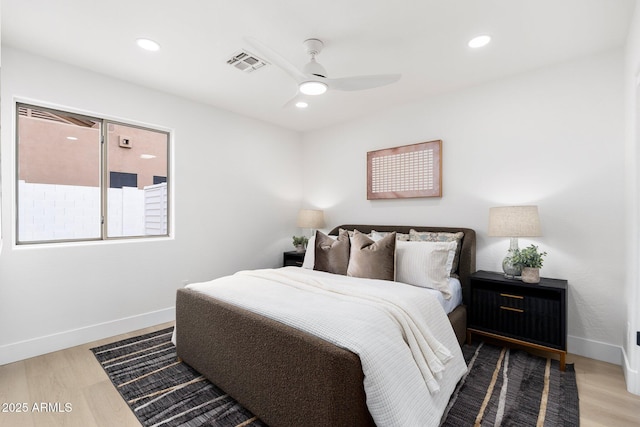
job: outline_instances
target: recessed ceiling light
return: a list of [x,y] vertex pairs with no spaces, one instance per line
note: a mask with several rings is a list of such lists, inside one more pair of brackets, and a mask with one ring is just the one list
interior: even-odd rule
[[472,48],[477,48],[482,47],[486,45],[491,41],[491,37],[487,35],[481,35],[476,37],[475,37],[468,42],[468,46]]
[[76,141],[74,140],[78,140],[78,138],[73,136],[67,136],[66,139]]
[[136,41],[137,45],[141,48],[150,51],[157,51],[160,49],[160,45],[156,42],[152,40],[144,38],[138,38]]
[[303,101],[299,101],[294,105],[298,108],[303,109],[308,107],[308,103]]
[[147,154],[141,154],[140,157],[142,159],[152,159],[157,157],[155,155]]
[[326,84],[322,82],[316,81],[307,81],[300,84],[299,87],[300,92],[306,95],[318,95],[322,94],[326,92],[328,88]]

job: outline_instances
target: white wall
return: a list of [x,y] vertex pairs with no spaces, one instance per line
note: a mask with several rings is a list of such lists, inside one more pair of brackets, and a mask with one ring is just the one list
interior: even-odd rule
[[626,199],[627,203],[625,208],[627,233],[625,241],[627,250],[626,263],[626,285],[625,294],[627,321],[624,329],[626,333],[624,343],[624,358],[623,369],[625,374],[627,389],[631,392],[640,395],[640,348],[636,344],[636,331],[640,331],[640,316],[638,312],[640,305],[640,265],[638,258],[640,251],[640,243],[638,233],[640,226],[640,197],[638,193],[640,189],[640,175],[637,170],[640,165],[640,152],[638,148],[640,144],[640,7],[636,6],[627,41],[625,63],[626,151]]
[[[549,253],[542,270],[543,276],[568,279],[570,285],[568,330],[570,352],[620,364],[625,319],[624,284],[624,196],[623,56],[620,50],[543,69],[395,108],[346,124],[304,135],[304,203],[326,209],[327,228],[343,223],[412,224],[463,226],[476,229],[478,238],[477,268],[498,271],[509,244],[507,239],[487,238],[489,207],[514,204],[538,204],[544,236],[531,241],[520,240],[520,247],[534,242]],[[443,139],[443,198],[366,201],[366,151],[436,139]]]
[[[281,264],[282,251],[291,249],[290,236],[296,232],[295,221],[302,190],[296,166],[301,156],[300,134],[274,126],[35,56],[3,46],[1,100],[2,204],[4,246],[0,256],[0,364],[173,319],[175,289],[188,282],[210,279],[242,269],[277,266]],[[19,247],[13,246],[15,169],[14,162],[14,103],[16,99],[40,101],[107,117],[170,129],[173,133],[174,218],[175,238],[171,239],[86,244]]]

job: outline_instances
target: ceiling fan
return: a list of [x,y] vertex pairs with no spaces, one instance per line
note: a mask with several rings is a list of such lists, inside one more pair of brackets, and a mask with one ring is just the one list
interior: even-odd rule
[[298,94],[290,101],[286,105],[296,101],[300,98],[300,94],[312,96],[320,95],[329,90],[354,91],[376,88],[394,83],[401,78],[401,74],[390,74],[359,76],[339,78],[328,78],[325,68],[316,61],[316,56],[322,51],[324,44],[321,40],[314,38],[307,39],[303,43],[306,51],[310,56],[310,61],[300,70],[275,51],[254,38],[248,37],[244,39],[268,61],[282,69],[294,79],[298,86]]

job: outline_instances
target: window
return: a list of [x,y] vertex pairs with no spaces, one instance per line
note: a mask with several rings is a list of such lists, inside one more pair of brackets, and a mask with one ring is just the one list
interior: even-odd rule
[[110,177],[109,188],[113,188],[132,187],[136,188],[138,186],[137,181],[137,174],[130,173],[116,172],[110,172]]
[[132,237],[167,236],[169,228],[168,207],[168,187],[169,133],[163,131],[120,123],[104,119],[24,104],[17,104],[17,243],[27,243],[87,240]]

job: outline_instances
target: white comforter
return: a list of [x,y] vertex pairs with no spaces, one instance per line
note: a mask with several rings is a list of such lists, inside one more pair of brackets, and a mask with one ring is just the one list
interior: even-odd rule
[[364,384],[369,410],[377,426],[437,426],[455,386],[466,370],[462,354],[448,319],[437,299],[420,288],[388,281],[359,279],[292,267],[277,269],[244,271],[208,282],[189,285],[188,287],[315,335],[359,355],[365,377]]

